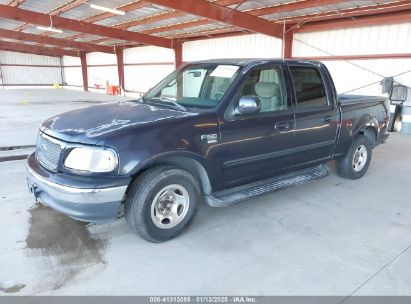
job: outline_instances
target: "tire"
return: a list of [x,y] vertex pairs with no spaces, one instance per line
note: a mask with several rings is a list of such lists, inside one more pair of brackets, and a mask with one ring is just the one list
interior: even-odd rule
[[339,175],[342,177],[354,180],[362,177],[366,173],[370,163],[372,155],[372,145],[368,137],[364,136],[358,136],[353,141],[347,154],[343,159],[337,160],[336,165]]
[[163,242],[171,239],[181,234],[188,226],[194,217],[197,210],[197,206],[200,199],[200,188],[198,183],[194,177],[186,171],[170,166],[156,166],[145,171],[133,182],[128,193],[125,204],[125,217],[131,229],[147,241],[155,243]]

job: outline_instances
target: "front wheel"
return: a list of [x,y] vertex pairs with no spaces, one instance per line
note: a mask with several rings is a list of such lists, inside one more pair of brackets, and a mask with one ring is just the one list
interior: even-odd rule
[[366,172],[369,166],[371,160],[372,154],[372,146],[370,140],[365,136],[360,136],[355,138],[347,154],[343,159],[337,160],[337,168],[339,175],[345,178],[352,179],[358,179],[362,177]]
[[132,230],[148,241],[153,242],[164,242],[177,236],[185,230],[193,218],[197,208],[197,203],[200,197],[200,188],[195,178],[189,172],[170,166],[160,166],[151,168],[142,173],[132,184],[125,203],[125,217]]

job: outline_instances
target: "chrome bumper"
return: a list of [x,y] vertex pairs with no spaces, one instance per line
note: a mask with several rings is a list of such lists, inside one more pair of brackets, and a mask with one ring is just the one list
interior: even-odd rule
[[51,181],[37,173],[41,171],[33,155],[30,155],[27,164],[27,181],[29,190],[34,196],[36,200],[68,216],[78,220],[90,222],[98,222],[112,220],[116,219],[119,207],[125,195],[127,185],[118,186],[103,188],[82,188],[59,184]]

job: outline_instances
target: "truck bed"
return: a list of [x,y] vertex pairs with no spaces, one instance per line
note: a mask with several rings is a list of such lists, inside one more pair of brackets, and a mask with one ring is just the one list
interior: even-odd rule
[[385,122],[389,114],[387,106],[387,97],[381,96],[372,96],[356,95],[340,94],[338,97],[338,102],[340,113],[341,127],[340,134],[338,138],[335,150],[334,157],[337,157],[341,155],[345,155],[347,147],[351,145],[352,139],[352,134],[355,134],[363,125],[365,121],[371,122],[377,125],[378,127],[384,129],[379,132],[376,132],[375,137],[374,146],[384,141],[385,127]]
[[343,94],[339,94],[338,97],[338,103],[343,106],[346,105],[358,104],[369,103],[379,103],[384,102],[387,98],[383,96],[373,96],[359,95]]

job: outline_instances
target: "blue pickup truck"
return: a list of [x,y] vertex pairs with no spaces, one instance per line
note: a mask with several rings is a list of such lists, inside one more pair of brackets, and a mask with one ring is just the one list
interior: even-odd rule
[[39,130],[36,151],[28,157],[27,164],[29,189],[38,201],[77,220],[92,222],[103,222],[116,219],[123,214],[132,230],[150,242],[163,242],[178,236],[191,222],[201,201],[213,207],[228,206],[244,200],[325,176],[330,172],[324,164],[335,159],[339,173],[343,178],[357,179],[363,176],[369,167],[373,148],[385,140],[389,114],[387,98],[381,97],[338,95],[329,72],[321,62],[265,59],[226,59],[202,61],[186,64],[165,78],[138,100],[98,105],[61,114],[46,120]]

